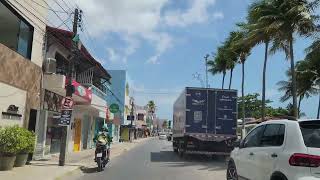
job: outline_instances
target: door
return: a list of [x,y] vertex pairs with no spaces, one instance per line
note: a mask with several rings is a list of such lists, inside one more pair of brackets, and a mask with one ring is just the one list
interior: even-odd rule
[[[34,132],[35,132],[36,123],[37,115],[37,110],[33,109],[31,109],[30,112],[29,120],[28,125],[28,130]],[[31,161],[32,159],[33,154],[31,152],[28,156],[28,161]]]
[[74,139],[74,152],[76,152],[80,151],[81,134],[81,120],[79,119],[75,119],[75,124]]
[[236,166],[239,177],[240,176],[244,178],[252,180],[256,180],[258,175],[257,173],[257,169],[255,160],[255,156],[260,146],[260,139],[263,133],[265,126],[263,125],[257,127],[246,136],[242,143],[243,144],[239,151],[236,162]]
[[207,120],[208,122],[207,106],[208,102],[207,101],[208,90],[200,89],[187,89],[186,102],[186,125],[185,123],[186,128],[186,132],[191,133],[206,133],[207,131]]
[[215,107],[216,113],[215,112],[216,118],[216,122],[215,124],[216,134],[232,135],[236,135],[237,119],[237,95],[236,91],[216,91],[216,101],[215,99],[216,109]]
[[281,153],[283,151],[283,147],[285,130],[285,125],[283,124],[270,124],[266,125],[265,129],[261,138],[260,145],[261,146],[257,152],[255,154],[255,167],[257,167],[257,172],[258,176],[255,178],[258,180],[269,180],[269,179],[274,171],[275,173],[277,163],[278,161],[278,157]]
[[31,109],[30,112],[28,127],[28,130],[31,131],[35,132],[36,122],[37,114],[37,110],[33,109]]

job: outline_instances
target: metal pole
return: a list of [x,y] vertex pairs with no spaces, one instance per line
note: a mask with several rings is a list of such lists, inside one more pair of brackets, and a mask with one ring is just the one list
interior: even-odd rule
[[[59,166],[64,166],[65,164],[66,152],[67,140],[67,136],[68,126],[62,126],[61,139],[60,151],[59,158]],[[67,76],[66,78],[67,80],[66,92],[66,96],[72,97],[73,90],[72,87],[72,80],[73,62],[75,57],[76,45],[73,41],[72,49],[72,53],[74,53],[74,56],[70,59]],[[78,20],[78,9],[75,9],[73,26],[73,30],[74,36],[77,34]]]
[[209,55],[207,53],[206,56],[203,58],[205,58],[205,62],[206,72],[205,71],[206,77],[206,87],[207,89],[209,85],[208,84],[208,63],[207,65]]
[[134,101],[132,97],[131,99],[131,110],[130,117],[131,115],[130,120],[131,120],[129,132],[129,140],[132,141],[131,132],[133,124],[134,110]]

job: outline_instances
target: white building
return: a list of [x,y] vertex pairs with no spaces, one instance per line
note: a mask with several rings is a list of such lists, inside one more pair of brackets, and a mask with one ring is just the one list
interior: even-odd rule
[[39,0],[34,0],[39,4],[43,6],[42,7],[30,1],[0,0],[0,7],[0,78],[0,126],[4,126],[17,124],[35,131],[36,127],[36,123],[39,112],[40,104],[40,96],[41,68],[44,57],[44,37],[46,25],[47,8],[42,8],[46,6],[45,1]]

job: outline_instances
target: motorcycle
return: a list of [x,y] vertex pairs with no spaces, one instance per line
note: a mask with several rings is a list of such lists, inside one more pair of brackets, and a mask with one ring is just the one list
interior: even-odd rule
[[105,167],[108,162],[106,158],[106,141],[104,140],[98,140],[96,144],[96,160],[98,168],[97,167],[98,172],[99,172],[103,171]]

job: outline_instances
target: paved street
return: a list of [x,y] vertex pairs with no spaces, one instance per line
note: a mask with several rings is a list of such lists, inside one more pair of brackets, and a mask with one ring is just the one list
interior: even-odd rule
[[190,156],[183,159],[179,158],[174,152],[173,154],[171,142],[164,140],[160,140],[153,138],[118,157],[113,159],[105,171],[100,173],[96,172],[95,167],[85,168],[78,172],[74,173],[74,177],[66,177],[66,179],[100,180],[104,179],[111,180],[124,180],[128,179],[133,180],[188,180],[194,179],[209,180],[225,180],[225,173],[226,163],[222,160],[216,160],[203,156]]

